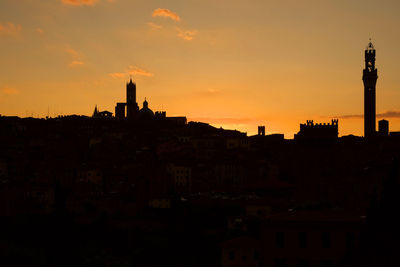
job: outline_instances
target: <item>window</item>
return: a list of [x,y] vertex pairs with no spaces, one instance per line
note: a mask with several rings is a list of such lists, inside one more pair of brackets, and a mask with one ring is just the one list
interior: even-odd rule
[[284,248],[285,244],[285,237],[283,232],[277,232],[276,235],[276,247],[280,248]]
[[306,232],[300,232],[298,236],[299,246],[301,248],[306,248],[307,246],[307,236]]
[[329,232],[324,232],[322,235],[322,247],[325,248],[330,248],[331,246],[331,236]]
[[286,260],[282,259],[275,259],[274,262],[274,267],[286,267]]

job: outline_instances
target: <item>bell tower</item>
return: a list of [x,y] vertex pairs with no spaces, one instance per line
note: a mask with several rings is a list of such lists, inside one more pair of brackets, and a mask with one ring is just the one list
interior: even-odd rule
[[362,77],[364,85],[364,137],[367,138],[374,136],[376,133],[376,84],[378,76],[377,75],[377,70],[375,67],[375,63],[376,51],[371,41],[367,47],[365,51],[365,67],[363,71],[363,77]]
[[132,78],[131,77],[129,84],[128,82],[126,86],[127,92],[127,98],[126,102],[127,108],[127,118],[134,118],[138,111],[138,105],[136,101],[136,84],[132,82]]

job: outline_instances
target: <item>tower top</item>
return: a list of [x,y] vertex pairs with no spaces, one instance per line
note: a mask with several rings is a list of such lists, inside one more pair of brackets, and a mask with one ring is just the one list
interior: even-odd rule
[[126,84],[129,85],[135,85],[135,84],[132,79],[132,76],[130,76],[130,79],[128,83]]
[[367,46],[366,51],[371,51],[375,50],[374,45],[372,43],[371,38],[369,38],[369,42]]

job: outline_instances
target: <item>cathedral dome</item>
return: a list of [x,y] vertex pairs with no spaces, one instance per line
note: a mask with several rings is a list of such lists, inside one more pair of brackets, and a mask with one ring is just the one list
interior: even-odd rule
[[139,111],[139,115],[141,119],[153,119],[154,117],[154,112],[148,107],[148,103],[146,99],[145,100],[143,103],[143,108]]

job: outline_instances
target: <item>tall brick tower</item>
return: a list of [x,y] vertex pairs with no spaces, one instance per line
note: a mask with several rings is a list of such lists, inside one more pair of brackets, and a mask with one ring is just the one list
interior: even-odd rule
[[134,118],[136,115],[139,109],[138,105],[136,101],[136,84],[132,82],[132,79],[130,79],[130,82],[126,84],[127,94],[127,98],[126,102],[127,108],[127,118],[130,119]]
[[363,71],[363,77],[362,77],[364,85],[364,134],[365,138],[369,138],[376,134],[376,84],[378,76],[377,75],[377,70],[375,67],[375,63],[376,51],[372,43],[370,42],[367,47],[365,51],[365,67]]

